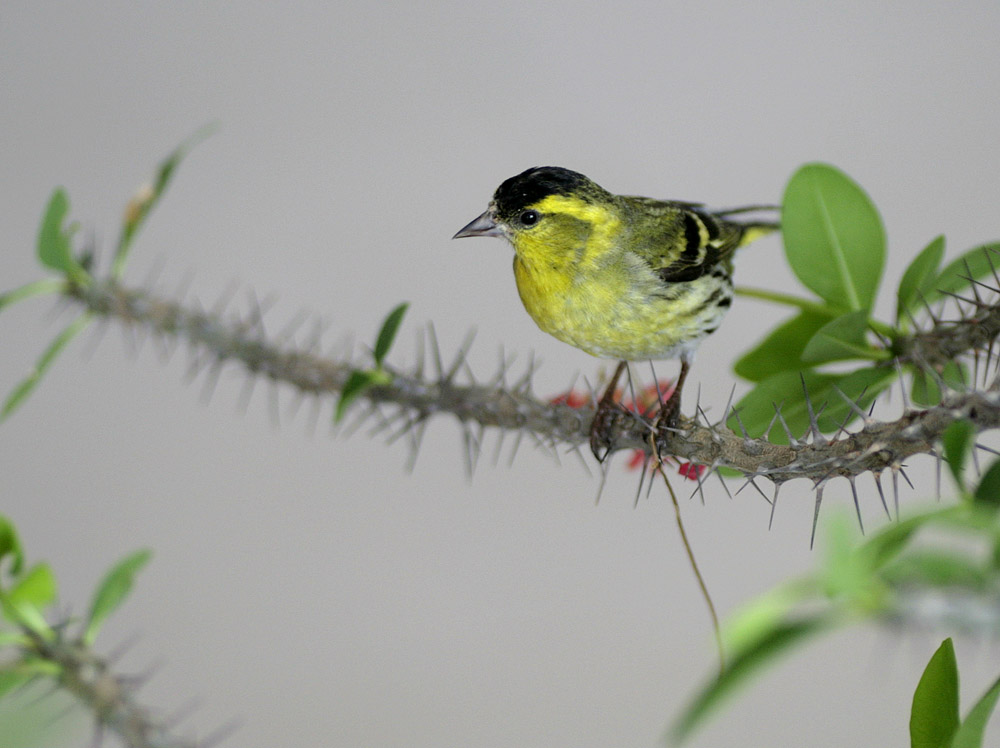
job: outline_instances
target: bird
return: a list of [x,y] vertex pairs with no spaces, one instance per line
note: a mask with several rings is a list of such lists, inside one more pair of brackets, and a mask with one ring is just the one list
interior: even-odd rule
[[780,228],[777,221],[741,221],[731,216],[776,207],[755,205],[711,212],[698,203],[613,194],[579,172],[556,166],[532,167],[500,183],[485,211],[458,231],[453,238],[489,236],[505,238],[514,249],[513,270],[522,305],[541,330],[594,356],[620,361],[598,405],[590,430],[590,447],[601,463],[613,449],[608,431],[619,406],[615,400],[616,385],[629,361],[680,359],[680,370],[672,393],[660,409],[658,433],[666,438],[677,429],[681,394],[697,345],[717,329],[733,301],[733,255],[737,249]]

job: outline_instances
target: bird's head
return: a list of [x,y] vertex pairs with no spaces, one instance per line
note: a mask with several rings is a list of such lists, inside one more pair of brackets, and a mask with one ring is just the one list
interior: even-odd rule
[[602,235],[616,227],[620,220],[613,195],[582,174],[560,167],[545,166],[531,168],[503,182],[497,189],[487,210],[455,234],[454,238],[473,236],[501,236],[507,238],[521,259],[551,263],[573,262],[595,235]]

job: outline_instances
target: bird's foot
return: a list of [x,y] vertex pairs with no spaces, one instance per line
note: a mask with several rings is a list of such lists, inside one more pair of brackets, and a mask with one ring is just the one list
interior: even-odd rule
[[603,462],[611,452],[613,445],[613,435],[615,423],[618,417],[623,411],[622,406],[615,400],[617,383],[626,365],[623,360],[618,366],[598,404],[590,429],[590,446],[593,453],[598,462]]

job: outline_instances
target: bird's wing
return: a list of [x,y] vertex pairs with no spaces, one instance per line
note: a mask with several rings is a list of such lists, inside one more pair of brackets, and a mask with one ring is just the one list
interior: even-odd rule
[[744,225],[719,218],[701,209],[701,204],[672,201],[664,201],[629,196],[624,199],[632,210],[633,220],[638,228],[633,240],[636,252],[648,263],[664,282],[683,282],[695,280],[732,254],[741,243]]

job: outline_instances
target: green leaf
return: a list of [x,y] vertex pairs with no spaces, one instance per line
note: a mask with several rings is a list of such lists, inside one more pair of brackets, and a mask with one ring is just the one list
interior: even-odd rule
[[[870,367],[847,373],[826,374],[813,371],[777,373],[760,382],[740,400],[736,407],[740,417],[749,434],[754,437],[761,436],[774,417],[776,405],[781,407],[781,412],[794,437],[799,438],[808,430],[810,424],[807,405],[803,392],[804,385],[817,417],[820,429],[824,432],[830,432],[854,420],[853,411],[836,389],[860,404],[859,408],[867,408],[895,376],[895,371],[888,367]],[[780,427],[772,427],[769,439],[774,443],[787,443],[787,436]],[[739,432],[739,423],[734,415],[727,422],[730,428]]]
[[6,593],[0,595],[0,604],[5,618],[16,625],[25,626],[38,634],[46,636],[52,631],[44,618],[42,611],[52,603],[56,594],[56,581],[49,566],[43,562],[34,566]]
[[864,191],[844,173],[829,165],[815,163],[803,166],[793,175],[785,190],[782,214],[782,231],[786,255],[794,272],[803,283],[831,305],[847,310],[871,309],[875,299],[885,259],[886,243],[882,221],[876,209]]
[[984,590],[989,583],[991,577],[983,571],[981,561],[949,552],[928,549],[912,551],[886,567],[883,573],[886,580],[895,585],[914,586],[923,590],[930,588],[945,588],[975,590]]
[[964,477],[965,465],[973,444],[976,432],[974,425],[970,421],[962,419],[954,422],[948,426],[942,436],[944,456],[956,483],[961,491],[965,491]]
[[132,588],[135,576],[148,562],[152,555],[151,551],[144,549],[131,554],[120,561],[108,571],[99,585],[92,600],[86,628],[82,640],[88,644],[93,643],[103,623],[126,599]]
[[983,475],[974,493],[974,498],[977,503],[995,508],[1000,507],[1000,460],[995,460]]
[[814,599],[818,596],[817,584],[811,579],[798,579],[784,583],[756,597],[740,608],[725,621],[722,631],[722,638],[725,651],[735,652],[745,650],[767,635],[786,620],[799,605]]
[[868,324],[868,312],[862,309],[839,317],[825,324],[808,342],[801,355],[802,360],[810,364],[815,364],[848,359],[874,359],[887,357],[888,353],[870,345],[866,339]]
[[0,409],[0,422],[6,420],[32,392],[55,359],[65,346],[88,325],[92,318],[91,313],[85,312],[64,329],[52,342],[39,358],[31,372],[11,391]]
[[334,420],[337,424],[342,420],[349,406],[368,388],[376,384],[375,372],[356,370],[351,372],[342,390],[336,407]]
[[937,277],[939,267],[944,255],[945,245],[945,237],[941,235],[932,240],[911,262],[904,273],[899,285],[897,293],[897,324],[910,311],[920,305],[933,285]]
[[993,242],[975,247],[948,264],[932,283],[927,284],[924,295],[928,302],[936,301],[949,292],[954,293],[962,290],[971,284],[970,278],[979,279],[992,274],[1000,257],[1000,242]]
[[182,143],[159,164],[152,183],[144,185],[140,188],[127,205],[121,234],[112,263],[111,274],[113,278],[120,278],[133,240],[149,214],[163,195],[178,165],[191,150],[215,131],[216,126],[212,124],[201,128]]
[[43,562],[35,565],[6,593],[6,599],[16,605],[28,603],[38,608],[45,608],[54,601],[56,594],[56,581],[49,565]]
[[7,292],[0,294],[0,312],[6,307],[25,299],[38,295],[59,293],[64,288],[64,281],[57,279],[48,278],[33,282]]
[[970,711],[952,738],[950,748],[981,748],[986,725],[990,718],[1000,695],[1000,678],[998,678],[982,697],[977,702]]
[[734,693],[737,687],[766,665],[773,663],[777,657],[808,637],[817,633],[829,625],[825,618],[818,616],[795,622],[778,624],[745,648],[732,656],[725,670],[718,678],[711,681],[684,710],[671,729],[670,736],[676,742],[683,740],[702,724],[724,699]]
[[741,357],[733,366],[736,374],[748,380],[758,382],[776,373],[784,371],[797,371],[808,367],[802,360],[802,354],[807,344],[817,331],[833,318],[833,314],[823,314],[809,310],[805,310],[796,316],[778,326],[752,349]]
[[18,575],[23,567],[24,559],[23,548],[16,530],[12,522],[4,516],[0,514],[0,563],[7,556],[11,557],[9,573],[13,575]]
[[86,273],[72,255],[70,232],[64,229],[63,224],[69,209],[69,201],[65,191],[58,187],[51,196],[42,219],[37,242],[37,255],[42,264],[71,277],[77,278]]
[[959,725],[959,700],[958,673],[952,640],[948,637],[929,660],[913,696],[910,721],[911,748],[940,748],[947,746]]
[[966,387],[968,379],[966,367],[960,363],[953,360],[947,362],[938,377],[921,368],[909,367],[913,377],[911,396],[915,404],[929,406],[940,404],[942,396],[939,378],[949,387],[960,390]]
[[963,505],[920,514],[887,526],[879,531],[860,546],[858,552],[866,555],[870,560],[871,568],[877,570],[894,560],[910,541],[916,532],[926,525],[931,524],[945,516],[953,514],[964,509]]
[[377,367],[381,368],[382,363],[394,340],[403,317],[409,306],[408,302],[403,302],[394,308],[384,320],[377,338],[374,350],[374,356]]

